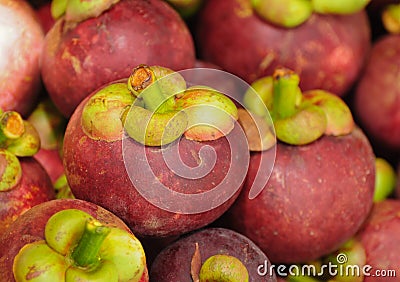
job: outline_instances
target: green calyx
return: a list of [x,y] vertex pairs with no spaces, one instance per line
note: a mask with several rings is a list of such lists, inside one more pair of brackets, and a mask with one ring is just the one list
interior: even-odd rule
[[117,82],[106,86],[98,91],[98,92],[89,98],[83,109],[81,120],[82,128],[86,135],[95,140],[101,140],[111,142],[122,139],[124,131],[122,120],[123,113],[132,105],[135,100],[135,98],[128,89],[125,82]]
[[55,150],[60,149],[65,129],[67,123],[67,119],[60,113],[54,104],[49,97],[47,97],[39,102],[37,106],[27,119],[37,130],[40,136],[41,144],[41,148],[49,150]]
[[205,261],[201,267],[199,275],[199,282],[249,282],[249,275],[247,269],[240,260],[233,256],[220,254],[222,255],[215,255],[210,257]]
[[29,281],[33,268],[35,271],[35,281],[119,281],[140,281],[146,267],[145,255],[141,244],[133,234],[119,228],[106,226],[81,210],[69,209],[55,213],[47,222],[44,233],[46,239],[25,245],[14,258],[13,270],[16,281]]
[[303,92],[303,105],[315,105],[324,111],[325,115],[327,119],[327,122],[324,134],[337,136],[341,135],[345,135],[351,132],[354,128],[354,121],[352,117],[352,113],[347,105],[341,98],[326,91],[322,90],[312,90]]
[[400,32],[400,4],[390,4],[386,6],[385,7],[382,13],[382,21],[385,28],[389,33],[394,34],[399,34]]
[[185,131],[187,127],[187,117],[185,113],[181,111],[172,111],[164,113],[154,113],[144,108],[137,106],[132,106],[127,115],[125,122],[125,129],[128,135],[139,143],[149,146],[157,146],[169,144],[179,138]]
[[18,157],[23,157],[32,156],[37,153],[40,147],[40,138],[38,133],[34,126],[30,122],[23,120],[19,113],[12,111],[7,111],[5,112],[0,112],[0,149],[5,149],[14,154]]
[[116,4],[120,0],[89,0],[91,1],[83,0],[52,0],[51,5],[51,14],[54,19],[58,19],[64,16],[67,22],[80,22],[87,19],[96,17],[100,15],[105,11],[111,8],[112,5]]
[[204,1],[205,0],[167,0],[167,2],[183,17],[181,18],[187,19],[193,16],[198,12],[202,5]]
[[193,282],[249,282],[249,276],[248,271],[245,265],[237,258],[233,256],[225,254],[218,254],[211,256],[205,260],[203,264],[201,263],[202,261],[200,249],[198,243],[195,243],[195,250],[192,257],[191,264],[191,275]]
[[14,111],[6,111],[1,114],[0,121],[0,136],[1,140],[14,140],[20,137],[21,137],[25,130],[23,122],[21,115]]
[[293,28],[300,25],[306,21],[312,15],[313,9],[312,5],[310,0],[251,0],[251,2],[253,9],[260,17],[269,22],[276,25],[287,28]]
[[187,114],[188,118],[188,127],[184,134],[187,139],[199,141],[203,141],[214,140],[227,135],[233,129],[235,122],[238,118],[238,113],[236,105],[231,100],[221,93],[215,90],[201,86],[195,87],[187,88],[182,97],[176,100],[176,106]]
[[396,172],[392,165],[386,160],[382,158],[377,157],[375,160],[375,185],[374,196],[373,200],[376,202],[383,201],[393,193],[395,189],[397,181],[397,177]]
[[122,139],[125,133],[137,142],[149,146],[159,146],[166,145],[178,139],[183,135],[188,139],[199,141],[206,141],[215,140],[228,134],[233,128],[238,116],[236,105],[227,97],[221,93],[208,87],[201,86],[187,88],[186,81],[179,73],[160,66],[140,65],[134,68],[130,77],[125,80],[108,84],[90,97],[83,108],[81,120],[82,128],[86,135],[95,140],[101,140],[111,142]]
[[56,199],[74,199],[75,197],[72,192],[68,183],[65,173],[63,173],[54,183],[53,185],[55,190],[56,195]]
[[[300,80],[298,75],[292,71],[284,68],[276,70],[272,76],[262,78],[254,82],[252,86],[252,91],[247,91],[244,97],[244,103],[249,111],[261,117],[267,118],[267,109],[271,114],[277,138],[283,142],[294,145],[301,145],[308,144],[318,139],[323,135],[332,135],[336,136],[343,135],[350,133],[354,127],[354,123],[351,112],[345,102],[335,95],[326,91],[320,90],[313,90],[302,93],[299,84]],[[260,101],[264,104],[260,106]]]
[[38,133],[32,124],[22,118],[20,114],[14,111],[8,111],[4,112],[0,110],[0,192],[10,190],[18,184],[22,174],[20,163],[18,157],[30,157],[37,153],[40,147],[40,139]]
[[159,66],[153,66],[139,65],[132,73],[128,80],[128,87],[142,104],[132,106],[124,116],[124,126],[128,135],[136,141],[148,146],[159,146],[168,144],[178,139],[184,134],[187,139],[202,141],[215,140],[228,134],[233,128],[234,122],[237,118],[237,109],[233,102],[226,96],[211,88],[202,86],[186,88],[186,82],[180,74]]
[[311,0],[313,11],[317,13],[324,14],[330,14],[345,15],[357,13],[365,8],[371,0],[334,0],[336,1],[328,0]]
[[[327,256],[322,260],[322,264],[330,264],[339,267],[343,269],[354,270],[356,265],[360,271],[366,264],[367,259],[366,255],[365,250],[361,242],[354,238],[352,238],[344,243],[338,250]],[[344,282],[360,282],[364,281],[364,276],[362,272],[352,275],[345,271],[341,271],[343,272],[338,272],[336,276],[332,277],[329,281]]]
[[20,180],[22,175],[22,171],[20,163],[17,157],[13,154],[6,150],[0,149],[0,192],[4,191],[8,191],[14,187],[18,184]]

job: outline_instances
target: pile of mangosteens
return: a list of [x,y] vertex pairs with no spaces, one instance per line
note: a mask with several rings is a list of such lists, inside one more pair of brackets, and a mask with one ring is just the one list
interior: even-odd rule
[[0,282],[26,281],[239,282],[280,281],[399,281],[400,271],[400,85],[400,3],[394,0],[5,0],[0,0]]

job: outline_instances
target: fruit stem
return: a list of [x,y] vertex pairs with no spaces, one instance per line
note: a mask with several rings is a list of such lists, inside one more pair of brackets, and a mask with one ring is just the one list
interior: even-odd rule
[[291,116],[295,114],[297,110],[297,107],[301,101],[301,91],[299,87],[300,77],[292,71],[284,68],[276,69],[273,75],[273,93],[272,112],[272,116],[273,120],[286,118]]
[[[154,71],[148,66],[143,64],[136,67],[132,72],[128,80],[128,87],[132,92],[136,96],[140,96],[144,101],[144,108],[154,112],[157,110],[159,112],[164,111],[162,106],[167,99],[163,94],[157,81]],[[145,93],[143,91],[146,89]]]
[[78,266],[83,267],[89,267],[95,265],[99,262],[99,258],[98,254],[102,244],[105,239],[112,229],[103,225],[99,222],[93,219],[89,219],[86,223],[84,231],[82,236],[78,244],[73,251],[71,256],[74,261]]
[[23,121],[24,127],[25,129],[23,133],[19,138],[13,139],[8,139],[6,146],[7,150],[19,157],[33,156],[37,153],[40,148],[40,138],[38,133],[34,126],[27,121]]
[[14,111],[6,111],[1,114],[0,121],[0,142],[3,143],[7,143],[7,141],[16,139],[20,137],[21,137],[25,130],[24,123],[22,118],[20,114]]

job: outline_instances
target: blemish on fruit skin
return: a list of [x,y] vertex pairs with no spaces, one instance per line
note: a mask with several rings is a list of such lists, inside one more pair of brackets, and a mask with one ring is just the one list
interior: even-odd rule
[[144,227],[147,229],[151,230],[155,229],[154,230],[160,227],[162,227],[163,224],[156,218],[150,218],[144,222],[143,223]]
[[66,48],[61,56],[61,59],[64,60],[68,60],[70,61],[73,68],[76,74],[80,74],[82,73],[82,69],[80,60],[76,57],[71,54],[68,50],[67,48]]
[[273,51],[267,51],[267,55],[263,58],[258,67],[259,72],[262,73],[270,66],[277,56],[276,57],[276,52],[272,50]]
[[82,136],[84,137],[80,138],[79,143],[80,147],[81,146],[87,141],[87,136]]
[[202,161],[199,156],[197,152],[195,150],[191,149],[190,152],[193,158],[196,162],[198,166],[200,166]]
[[241,18],[245,18],[249,17],[253,15],[253,10],[251,6],[250,1],[244,0],[236,0],[237,3],[239,7],[235,8],[234,12],[237,17]]
[[28,272],[25,278],[27,279],[25,280],[29,280],[28,281],[38,277],[47,269],[39,270],[37,270],[35,265],[34,265],[30,267]]

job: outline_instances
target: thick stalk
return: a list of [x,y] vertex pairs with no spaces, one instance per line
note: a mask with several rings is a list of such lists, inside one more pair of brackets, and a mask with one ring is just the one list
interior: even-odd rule
[[273,75],[273,94],[272,117],[274,120],[287,118],[294,115],[297,110],[297,108],[301,101],[301,91],[299,87],[299,76],[292,71],[287,69],[277,69]]
[[140,65],[134,69],[128,81],[128,87],[132,92],[135,96],[139,96],[139,98],[143,99],[145,108],[153,112],[164,112],[170,110],[172,105],[169,103],[173,102],[172,99],[167,99],[164,95],[157,81],[156,76],[154,72],[149,66],[144,65]]
[[98,254],[102,244],[105,239],[110,232],[110,228],[103,225],[99,222],[95,220],[88,220],[86,223],[84,232],[77,246],[73,251],[71,256],[74,261],[78,266],[83,267],[89,267],[95,265],[99,262],[99,258]]
[[3,146],[0,145],[2,147],[3,147],[5,143],[7,143],[7,140],[13,140],[18,138],[21,137],[25,130],[24,123],[22,118],[20,114],[14,111],[9,111],[1,113],[0,120],[0,142]]

